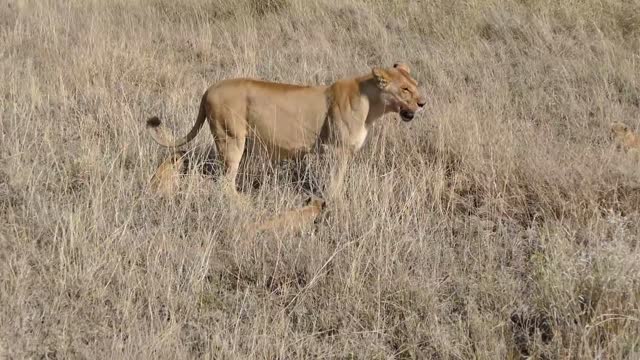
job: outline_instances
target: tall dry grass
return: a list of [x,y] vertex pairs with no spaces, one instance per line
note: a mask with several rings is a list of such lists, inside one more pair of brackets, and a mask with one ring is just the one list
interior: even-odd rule
[[[0,4],[0,342],[0,354],[9,358],[432,358],[638,358],[640,351],[639,167],[611,149],[606,126],[616,119],[637,128],[640,111],[640,4],[636,1],[524,1],[242,0],[132,1],[10,0]],[[302,201],[286,166],[261,176],[259,189],[247,189],[256,208],[240,211],[228,204],[213,180],[191,171],[175,200],[156,199],[145,190],[156,164],[167,152],[154,144],[144,130],[144,119],[158,114],[181,134],[193,123],[201,93],[211,84],[226,77],[249,76],[288,82],[318,84],[369,71],[371,66],[388,66],[396,61],[408,62],[429,93],[428,110],[409,125],[392,116],[382,119],[349,170],[343,199],[331,204],[319,225],[296,236],[244,236],[236,230],[243,224]],[[190,149],[209,147],[212,138],[204,131]]]

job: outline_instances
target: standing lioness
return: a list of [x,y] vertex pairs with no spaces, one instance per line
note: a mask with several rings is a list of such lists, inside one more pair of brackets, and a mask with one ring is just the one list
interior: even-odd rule
[[348,157],[362,147],[372,124],[383,115],[390,112],[399,113],[403,121],[410,121],[425,104],[426,100],[416,80],[411,76],[408,66],[401,64],[394,64],[393,68],[373,68],[370,74],[339,80],[328,86],[306,86],[276,83],[244,78],[224,80],[210,87],[203,95],[195,124],[187,135],[179,139],[174,139],[156,116],[146,121],[155,142],[167,147],[178,147],[192,140],[207,119],[220,157],[225,167],[225,176],[231,186],[232,191],[236,192],[235,181],[247,137],[253,136],[263,144],[274,159],[297,158],[307,153],[327,147],[338,153],[340,162],[338,178],[342,178],[342,173]]

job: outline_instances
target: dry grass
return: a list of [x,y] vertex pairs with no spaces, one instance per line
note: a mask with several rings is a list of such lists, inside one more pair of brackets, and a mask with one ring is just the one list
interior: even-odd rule
[[[577,1],[529,0],[486,1],[280,0],[153,1],[11,0],[0,5],[0,355],[12,358],[188,358],[213,355],[222,358],[518,358],[527,354],[539,358],[637,358],[640,354],[640,170],[612,149],[607,138],[609,122],[622,121],[636,129],[640,121],[640,4],[636,1],[593,0]],[[344,200],[329,204],[325,219],[314,229],[289,237],[243,237],[235,230],[258,217],[302,202],[286,167],[262,177],[262,187],[249,191],[256,208],[245,213],[229,206],[213,181],[192,171],[175,200],[154,199],[145,189],[157,163],[167,152],[153,143],[144,129],[144,119],[158,114],[181,134],[193,123],[202,91],[217,80],[241,75],[298,83],[326,83],[396,61],[407,61],[429,92],[428,112],[408,125],[391,116],[382,119],[348,174]],[[212,142],[205,131],[195,141],[201,149]]]

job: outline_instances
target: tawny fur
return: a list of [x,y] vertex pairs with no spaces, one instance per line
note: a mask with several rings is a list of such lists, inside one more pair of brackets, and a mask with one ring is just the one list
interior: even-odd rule
[[[196,122],[186,136],[175,139],[157,117],[150,118],[147,122],[152,138],[162,146],[175,148],[184,145],[193,139],[207,120],[225,170],[225,179],[234,193],[237,172],[247,140],[256,140],[265,147],[273,160],[288,158],[299,158],[307,153],[329,148],[340,155],[340,164],[346,163],[353,153],[362,147],[373,123],[386,113],[398,113],[404,121],[410,121],[425,104],[425,98],[415,79],[411,76],[409,66],[396,63],[392,68],[373,68],[370,73],[361,76],[339,80],[328,86],[307,86],[277,83],[245,78],[224,80],[208,88],[202,97]],[[340,166],[340,172],[344,172],[344,166]]]
[[612,137],[618,149],[622,149],[626,152],[636,152],[640,151],[640,138],[637,133],[630,129],[626,124],[619,122],[615,122],[610,125],[610,129]]
[[300,208],[289,209],[274,217],[273,217],[266,221],[254,224],[246,230],[256,232],[269,231],[278,233],[282,233],[302,230],[306,226],[314,222],[321,213],[325,206],[325,202],[323,199],[315,197],[310,197],[307,201],[306,205]]
[[159,165],[150,182],[151,190],[155,193],[164,196],[170,196],[176,193],[179,186],[180,176],[184,172],[185,166],[185,157],[186,152],[182,151],[176,151],[169,156]]

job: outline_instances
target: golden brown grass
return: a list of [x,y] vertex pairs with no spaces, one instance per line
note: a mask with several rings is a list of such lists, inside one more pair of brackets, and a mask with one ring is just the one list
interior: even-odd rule
[[[608,124],[619,120],[637,129],[640,116],[640,5],[637,1],[587,0],[583,1],[521,0],[492,1],[280,0],[151,1],[13,0],[0,4],[0,356],[12,358],[388,358],[485,359],[508,358],[637,358],[640,354],[640,194],[638,165],[612,150],[608,137]],[[352,166],[345,183],[345,197],[328,205],[326,218],[313,229],[294,236],[243,236],[236,230],[262,216],[299,204],[302,198],[286,165],[257,176],[261,187],[247,190],[256,208],[240,211],[228,204],[213,180],[191,169],[174,200],[156,199],[146,189],[157,163],[169,153],[153,143],[143,127],[146,118],[158,114],[182,135],[194,120],[202,90],[225,77],[248,76],[297,83],[326,83],[396,61],[407,61],[430,94],[427,112],[409,125],[392,116],[382,119]],[[205,131],[195,141],[201,149],[212,143]]]

